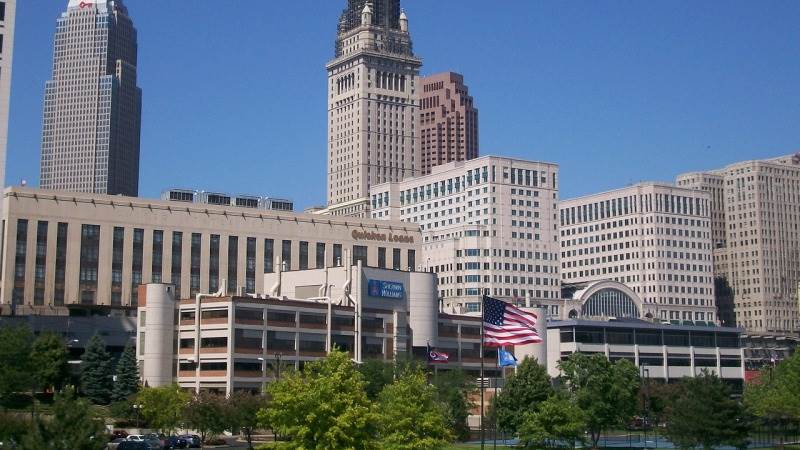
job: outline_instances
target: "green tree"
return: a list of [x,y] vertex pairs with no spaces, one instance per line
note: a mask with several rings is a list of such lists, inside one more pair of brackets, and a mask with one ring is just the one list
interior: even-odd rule
[[99,335],[95,334],[88,342],[84,353],[82,357],[81,368],[81,387],[82,391],[90,400],[96,404],[108,404],[111,397],[113,387],[112,364],[112,358],[106,349],[105,343]]
[[0,413],[0,442],[2,442],[10,448],[14,448],[20,444],[32,427],[29,415],[26,415],[7,412],[5,413]]
[[50,332],[39,335],[33,343],[31,351],[31,361],[37,383],[39,387],[43,389],[52,388],[56,390],[60,389],[66,382],[69,376],[68,353],[65,345],[60,336]]
[[450,424],[450,428],[453,432],[455,439],[462,441],[468,440],[470,431],[467,421],[470,411],[473,406],[469,399],[475,388],[474,381],[468,378],[463,370],[459,368],[451,370],[445,371],[440,371],[433,377],[433,383],[436,388],[437,400],[444,405],[448,420]]
[[212,436],[216,437],[226,429],[225,410],[226,402],[224,397],[207,391],[201,391],[190,398],[184,409],[183,418],[187,427],[194,429],[199,433],[202,443]]
[[771,421],[800,420],[800,369],[800,351],[791,357],[779,363],[776,367],[763,369],[758,381],[747,385],[744,394],[745,403],[750,411],[760,418]]
[[637,368],[628,360],[621,359],[612,364],[603,354],[586,355],[581,353],[575,353],[559,363],[563,378],[578,407],[586,413],[586,426],[591,438],[592,444],[596,449],[601,432],[615,426],[622,426],[632,418],[636,410],[639,385],[639,376]]
[[129,342],[125,348],[120,358],[117,363],[116,372],[116,380],[113,387],[112,400],[116,402],[122,401],[139,391],[139,376],[135,350]]
[[68,389],[56,395],[52,410],[52,416],[48,418],[38,417],[31,432],[24,439],[23,448],[30,450],[98,450],[105,449],[107,441],[103,433],[104,429],[102,422],[91,415],[89,403],[85,400],[78,399],[72,389]]
[[261,426],[258,419],[258,411],[268,407],[267,396],[254,394],[249,392],[244,392],[238,391],[231,394],[227,401],[225,414],[226,428],[233,433],[240,433],[245,439],[248,445],[248,449],[252,449],[252,439],[254,431]]
[[358,366],[358,370],[363,376],[365,384],[365,390],[370,400],[375,400],[383,389],[393,381],[395,374],[395,365],[391,362],[375,359],[368,359]]
[[701,446],[707,450],[720,445],[729,445],[739,448],[746,447],[746,440],[748,433],[748,424],[743,406],[731,398],[729,389],[717,376],[704,371],[700,376],[683,378],[678,389],[677,396],[670,401],[667,409],[665,434],[677,447],[688,448]]
[[31,363],[30,362],[31,344],[33,336],[29,328],[25,326],[17,327],[0,327],[0,402],[6,407],[12,395],[17,392],[30,390],[32,384],[30,374]]
[[140,411],[143,418],[150,426],[168,434],[177,428],[181,423],[184,409],[189,399],[189,394],[181,390],[177,384],[153,388],[143,388],[136,396],[136,402],[141,406]]
[[443,405],[437,401],[436,388],[428,384],[423,373],[419,371],[414,372],[408,371],[382,390],[378,397],[377,410],[379,417],[379,447],[383,449],[402,450],[433,450],[441,448],[452,439]]
[[547,373],[547,369],[532,358],[525,358],[519,365],[515,374],[510,375],[506,382],[505,387],[498,396],[493,408],[497,416],[499,429],[514,434],[518,432],[524,413],[535,409],[539,403],[550,397],[553,393],[550,377]]
[[319,449],[375,449],[376,419],[372,405],[367,397],[363,377],[354,367],[347,353],[333,351],[324,359],[307,364],[301,372],[291,373],[268,386],[267,391],[271,399],[269,407],[258,412],[261,423],[269,423],[277,433],[292,440],[288,448]]
[[586,415],[565,392],[561,392],[539,403],[535,411],[525,413],[519,431],[520,439],[525,448],[533,448],[558,446],[558,441],[571,443],[573,448],[576,440],[582,443],[586,426]]

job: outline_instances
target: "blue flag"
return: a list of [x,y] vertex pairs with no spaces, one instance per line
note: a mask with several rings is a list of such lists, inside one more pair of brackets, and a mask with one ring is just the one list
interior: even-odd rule
[[503,349],[498,349],[498,367],[516,367],[518,361],[514,355],[508,352]]

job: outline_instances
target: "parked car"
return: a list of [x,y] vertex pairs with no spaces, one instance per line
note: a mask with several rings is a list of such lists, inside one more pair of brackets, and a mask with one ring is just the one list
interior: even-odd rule
[[171,436],[165,439],[163,448],[166,450],[183,449],[188,448],[188,444],[187,440],[181,437],[177,436]]
[[119,444],[116,450],[151,450],[150,446],[146,442],[142,440],[125,440]]
[[110,441],[112,441],[119,438],[123,439],[127,438],[128,434],[126,431],[122,430],[114,430],[111,434],[109,438]]
[[186,440],[188,445],[188,448],[202,448],[202,443],[200,437],[197,435],[182,435],[178,437],[180,437]]
[[163,446],[160,440],[156,439],[148,438],[146,438],[144,442],[148,445],[151,450],[163,450]]
[[118,450],[119,444],[126,441],[126,439],[124,438],[116,438],[107,444],[107,450]]
[[143,435],[128,435],[126,439],[130,441],[143,441],[145,440],[145,436]]

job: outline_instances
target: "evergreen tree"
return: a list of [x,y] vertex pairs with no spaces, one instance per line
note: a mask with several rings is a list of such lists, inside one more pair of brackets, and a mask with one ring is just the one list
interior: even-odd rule
[[30,353],[33,336],[31,332],[27,327],[0,327],[0,403],[5,405],[13,394],[20,391],[27,391],[32,387],[30,376]]
[[68,389],[62,393],[56,396],[52,411],[52,416],[45,419],[37,418],[32,431],[25,438],[22,448],[29,450],[98,450],[105,449],[107,441],[104,437],[103,432],[104,428],[102,422],[91,416],[89,403],[84,400],[78,399],[72,389]]
[[65,345],[62,339],[57,335],[53,333],[43,333],[34,341],[31,352],[31,361],[37,384],[41,389],[54,388],[54,390],[60,389],[66,382],[69,376],[68,353]]
[[525,413],[534,410],[539,403],[550,397],[553,393],[550,377],[547,373],[547,369],[532,358],[525,358],[519,365],[515,374],[510,375],[502,392],[498,395],[495,405],[499,428],[510,433],[515,434],[518,430]]
[[113,387],[112,368],[112,360],[111,356],[106,349],[104,341],[98,335],[94,335],[89,341],[82,357],[81,370],[81,385],[83,393],[96,404],[107,404],[111,397]]
[[125,348],[117,364],[116,371],[116,380],[113,387],[112,398],[114,402],[122,401],[139,391],[139,376],[135,350],[133,346],[129,343]]

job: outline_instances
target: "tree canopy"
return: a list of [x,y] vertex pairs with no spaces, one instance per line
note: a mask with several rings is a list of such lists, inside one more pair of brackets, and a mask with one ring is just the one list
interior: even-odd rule
[[31,368],[30,355],[33,336],[29,328],[21,326],[19,327],[0,327],[0,402],[5,406],[11,395],[17,392],[30,389],[33,385],[30,374]]
[[61,337],[53,333],[48,333],[40,334],[33,343],[31,350],[31,362],[38,386],[43,389],[52,388],[56,390],[60,389],[66,382],[69,376],[68,355],[66,347]]
[[576,441],[583,442],[584,432],[586,428],[586,415],[565,392],[560,392],[539,403],[534,411],[525,413],[519,429],[519,436],[522,443],[526,448],[535,448],[557,446],[558,442],[571,443],[573,448]]
[[205,442],[209,436],[216,436],[223,432],[226,428],[227,423],[225,419],[226,409],[226,401],[225,397],[206,391],[202,391],[193,395],[189,400],[184,409],[183,418],[186,426],[195,430],[199,433],[202,441]]
[[540,402],[544,401],[553,394],[553,390],[550,377],[547,373],[547,369],[532,358],[525,358],[519,365],[515,374],[510,375],[505,384],[504,388],[498,396],[495,405],[498,420],[498,424],[500,429],[513,434],[517,432],[522,421],[525,413],[534,410]]
[[95,334],[88,342],[82,358],[81,369],[81,387],[82,391],[90,400],[96,404],[108,404],[111,398],[113,383],[112,358],[106,349],[105,343],[99,335]]
[[144,388],[136,395],[136,401],[141,407],[141,414],[151,427],[155,428],[165,433],[169,433],[177,428],[182,422],[184,408],[189,399],[189,394],[181,390],[177,384],[154,388]]
[[800,420],[800,351],[791,357],[782,361],[775,368],[765,368],[757,381],[747,385],[744,394],[745,405],[756,415],[767,420],[782,420],[787,419]]
[[37,417],[32,430],[24,439],[22,448],[30,450],[100,450],[106,448],[106,440],[103,434],[104,428],[102,422],[91,415],[89,403],[85,400],[77,398],[74,391],[70,388],[61,393],[56,395],[52,410],[52,416],[48,418]]
[[113,386],[112,399],[115,401],[122,401],[139,391],[139,376],[135,348],[128,342],[120,358],[117,363],[116,370],[116,379]]

